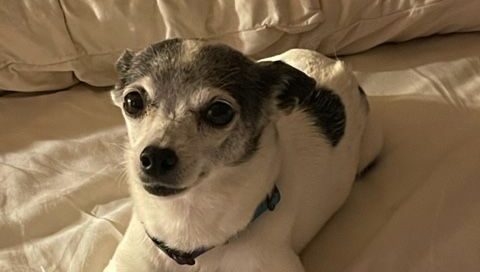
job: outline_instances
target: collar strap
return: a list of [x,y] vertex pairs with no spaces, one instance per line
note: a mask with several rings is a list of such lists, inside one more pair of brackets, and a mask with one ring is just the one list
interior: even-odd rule
[[270,194],[271,195],[267,195],[266,199],[259,204],[256,209],[253,218],[251,222],[255,221],[255,220],[268,210],[273,211],[278,203],[279,203],[281,198],[280,193],[280,192],[277,186],[275,185]]
[[185,252],[178,250],[170,248],[163,242],[158,240],[155,238],[151,236],[146,232],[147,236],[152,240],[154,244],[168,256],[180,265],[194,265],[195,263],[195,258],[201,255],[211,249],[213,247],[207,248],[200,248],[195,250],[191,252]]
[[[202,247],[190,252],[186,252],[170,248],[162,241],[160,241],[154,237],[153,237],[145,230],[147,235],[157,247],[161,250],[168,256],[180,265],[195,265],[195,258],[203,254],[214,247]],[[267,211],[273,211],[278,203],[280,202],[281,197],[280,192],[277,186],[275,185],[271,192],[257,207],[255,211],[252,219],[250,223],[254,221],[264,213]]]

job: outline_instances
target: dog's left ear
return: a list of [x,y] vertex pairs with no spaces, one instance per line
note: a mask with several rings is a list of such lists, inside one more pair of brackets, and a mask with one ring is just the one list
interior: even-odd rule
[[271,87],[276,100],[278,109],[282,111],[286,114],[290,114],[297,106],[302,105],[308,97],[314,93],[316,85],[316,81],[301,71],[281,61],[266,61],[257,63],[262,71],[262,77],[265,81],[267,85]]

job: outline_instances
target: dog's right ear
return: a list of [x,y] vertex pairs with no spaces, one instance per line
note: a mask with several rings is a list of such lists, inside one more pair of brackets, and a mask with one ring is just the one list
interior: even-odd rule
[[117,82],[114,88],[111,92],[111,97],[114,104],[120,107],[123,103],[122,98],[122,90],[125,86],[127,82],[127,75],[131,67],[133,58],[135,53],[127,48],[121,55],[118,59],[115,64],[115,69],[117,73]]
[[118,59],[115,65],[115,68],[120,77],[125,76],[128,71],[130,70],[132,62],[134,56],[134,52],[128,49],[126,49],[121,55]]
[[256,64],[262,68],[262,76],[267,82],[266,84],[272,87],[273,94],[276,100],[278,109],[286,114],[290,114],[295,108],[305,103],[305,101],[315,93],[316,81],[307,75],[305,73],[282,61],[263,61]]

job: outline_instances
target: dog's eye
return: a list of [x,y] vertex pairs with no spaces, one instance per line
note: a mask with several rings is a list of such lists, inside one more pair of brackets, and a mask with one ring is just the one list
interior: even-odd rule
[[232,121],[235,114],[234,110],[233,109],[230,104],[225,101],[217,101],[213,103],[208,107],[208,108],[205,115],[205,120],[210,124],[216,127],[222,127],[226,125]]
[[123,109],[130,115],[133,116],[137,116],[141,114],[144,110],[144,101],[141,93],[137,91],[133,91],[129,93],[124,97]]

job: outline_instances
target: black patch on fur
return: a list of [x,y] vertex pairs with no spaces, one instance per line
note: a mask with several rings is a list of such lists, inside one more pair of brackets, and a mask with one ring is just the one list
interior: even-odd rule
[[329,90],[322,88],[316,88],[309,96],[305,97],[304,102],[300,105],[305,107],[305,111],[308,112],[315,117],[315,125],[320,128],[327,137],[332,145],[335,146],[340,142],[344,134],[346,122],[346,118],[344,106],[339,96]]
[[344,134],[346,122],[346,118],[345,109],[340,97],[330,90],[316,86],[316,81],[305,74],[291,66],[280,61],[274,62],[267,62],[262,65],[271,71],[270,77],[275,77],[280,78],[280,93],[277,97],[279,101],[278,107],[284,110],[288,113],[295,109],[302,109],[312,117],[314,125],[320,129],[321,133],[327,137],[332,146],[336,146],[340,141]]
[[249,59],[239,52],[225,45],[207,45],[201,49],[195,61],[198,70],[203,72],[201,77],[208,82],[208,85],[222,89],[228,92],[237,102],[241,108],[241,117],[246,124],[252,128],[258,129],[258,122],[266,100],[270,96],[269,87],[265,85],[260,74],[258,73],[256,63]]

